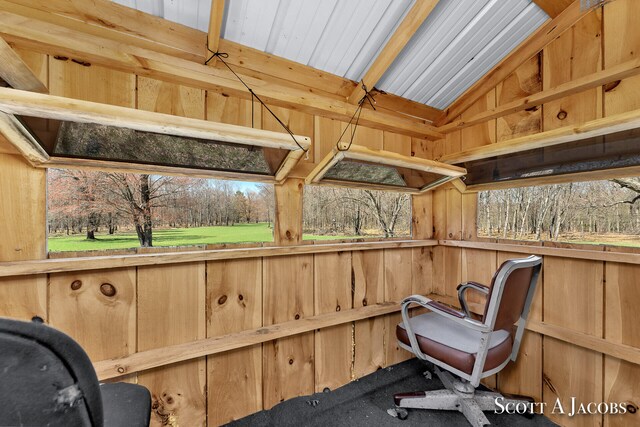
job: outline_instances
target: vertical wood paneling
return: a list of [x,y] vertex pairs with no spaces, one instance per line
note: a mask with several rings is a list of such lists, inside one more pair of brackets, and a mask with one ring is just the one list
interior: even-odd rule
[[[640,300],[640,288],[638,284],[638,278],[640,274],[640,266],[634,265],[611,263],[606,263],[606,295],[605,338],[610,341],[640,348],[640,324],[637,320],[637,305]],[[640,366],[605,355],[604,400],[611,402],[625,402],[637,407],[640,403]],[[629,413],[625,415],[605,415],[605,426],[620,426],[635,425],[640,423],[640,413]]]
[[[0,261],[14,261],[46,258],[46,175],[44,170],[34,169],[19,156],[4,154],[0,154],[0,193],[4,201],[0,204]],[[29,321],[34,315],[48,320],[47,305],[47,275],[0,278],[0,315]]]
[[[489,251],[469,249],[462,249],[461,258],[461,282],[472,281],[480,283],[490,287],[493,275],[496,269],[496,251]],[[478,293],[472,290],[467,290],[467,301],[484,304],[486,299],[484,295]]]
[[385,151],[389,151],[401,154],[407,156],[412,156],[412,138],[408,136],[386,131],[383,134],[383,148]]
[[302,225],[304,180],[289,178],[283,184],[274,184],[275,194],[275,210],[274,233],[274,240],[276,245],[292,245],[301,244],[303,238]]
[[[533,57],[518,67],[515,71],[496,87],[496,100],[497,106],[505,104],[516,99],[521,99],[538,92],[542,91],[541,60],[541,54]],[[542,116],[540,107],[529,110],[525,110],[501,117],[497,119],[497,135],[496,137],[498,142],[539,132],[542,130]]]
[[[315,391],[319,392],[326,388],[333,389],[350,382],[353,356],[353,327],[351,323],[323,329],[315,332]],[[351,278],[351,252],[337,252],[339,253],[320,254],[314,255],[314,309],[315,315],[351,309],[353,305],[352,301]]]
[[136,275],[135,268],[127,268],[81,272],[50,274],[49,286],[50,324],[72,336],[84,349],[93,362],[123,356],[136,352]]
[[548,256],[544,260],[544,322],[600,337],[603,333],[603,293],[604,289],[603,280],[603,262],[552,257]]
[[[384,251],[384,283],[385,301],[400,301],[411,294],[412,288],[412,253],[411,249],[388,249]],[[411,353],[399,347],[396,337],[396,326],[403,321],[399,313],[385,316],[385,362],[386,366],[392,365],[409,359],[413,357]]]
[[[138,350],[141,351],[173,345],[205,338],[205,262],[144,267],[138,267]],[[152,425],[159,426],[170,424],[179,425],[200,426],[206,424],[206,405],[205,398],[206,374],[205,357],[142,372],[138,376],[138,382],[148,388],[152,395]]]
[[[285,123],[294,134],[297,135],[310,137],[313,143],[315,141],[314,134],[314,116],[309,114],[281,107],[268,106],[284,124]],[[262,129],[284,133],[287,132],[278,122],[266,109],[262,111]],[[312,146],[308,153],[308,160],[304,156],[300,163],[314,163],[314,151]]]
[[[140,350],[191,341],[205,337],[205,263],[195,263],[188,265],[165,266],[154,268],[140,268],[138,272],[139,288],[138,304],[139,308],[138,343]],[[151,391],[153,400],[153,424],[162,425],[171,420],[183,425],[202,425],[206,423],[206,358],[190,361],[139,374],[139,382],[146,385]],[[139,76],[137,105],[139,109],[201,119],[205,118],[205,98],[203,90],[159,81]]]
[[204,96],[204,90],[169,83],[154,79],[143,77],[138,77],[138,96],[137,100],[139,109],[186,117],[201,119],[205,119]]
[[[207,319],[207,337],[213,337],[255,328],[262,326],[262,259],[250,259],[207,262],[207,295],[206,299]],[[249,347],[207,357],[208,380],[207,385],[207,412],[209,425],[218,425],[227,423],[262,409],[262,345]]]
[[5,154],[0,154],[0,193],[4,199],[0,206],[0,261],[13,261],[46,258],[46,178],[45,171],[33,169],[25,160],[18,156]]
[[[640,15],[640,8],[637,0],[617,0],[604,5],[604,63],[605,69],[636,58],[640,56]],[[636,76],[605,86],[605,102],[604,115],[609,116],[640,108],[640,76]]]
[[424,247],[422,248],[416,248],[412,249],[412,273],[411,280],[412,284],[411,289],[411,294],[417,294],[426,295],[433,292],[433,247]]
[[262,127],[262,108],[258,101],[253,102],[253,110],[251,101],[214,92],[207,91],[206,96],[206,119],[212,121],[248,127],[252,126],[258,129]]
[[[314,314],[313,259],[312,255],[267,258],[263,258],[263,325],[267,325],[300,319]],[[263,344],[263,402],[265,408],[270,408],[281,401],[292,397],[314,393],[314,332],[273,341]]]
[[50,57],[49,62],[49,70],[50,80],[49,89],[51,94],[90,101],[135,108],[136,104],[135,92],[136,86],[136,75],[93,65],[87,67],[68,60],[60,60]]
[[[384,145],[383,138],[383,131],[378,129],[374,129],[359,125],[356,129],[355,136],[353,142],[355,144],[367,147],[367,148],[382,150]],[[350,137],[352,130],[350,127],[345,134],[343,140],[348,137],[347,142]],[[344,123],[342,129],[347,125]]]
[[[385,301],[384,288],[384,254],[382,250],[374,251],[357,251],[352,253],[352,275],[354,283],[354,297],[353,306],[357,308]],[[385,357],[384,344],[384,332],[385,322],[383,317],[358,321],[355,324],[354,375],[356,379],[375,371],[384,366]]]
[[[564,33],[545,48],[543,56],[543,88],[547,90],[572,80],[601,70],[602,66],[601,42],[602,12],[598,9],[588,14],[573,27]],[[544,104],[543,110],[544,124],[545,131],[602,117],[602,88],[595,88],[577,94]]]
[[[546,256],[544,261],[543,288],[544,307],[543,320],[547,323],[557,325],[581,332],[601,337],[603,333],[603,262],[550,257]],[[571,404],[571,397],[576,397],[578,401],[587,402],[593,401],[600,402],[603,396],[603,365],[602,354],[548,337],[544,337],[543,373],[544,377],[543,399],[550,407],[554,405],[556,398],[560,398],[565,407]],[[571,418],[557,414],[551,414],[551,418],[565,425],[600,425],[602,417],[578,418]]]
[[314,160],[319,161],[325,157],[336,145],[344,128],[344,124],[342,122],[319,116],[314,116],[314,138],[313,142]]

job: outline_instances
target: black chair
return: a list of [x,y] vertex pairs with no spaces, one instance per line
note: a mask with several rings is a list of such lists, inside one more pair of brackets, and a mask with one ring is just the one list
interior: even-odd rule
[[95,371],[86,353],[72,338],[57,330],[43,324],[41,319],[35,317],[33,322],[26,322],[0,317],[0,403],[0,426],[80,426],[109,427],[116,426],[139,427],[149,425],[151,404],[149,390],[139,385],[124,383],[99,384]]

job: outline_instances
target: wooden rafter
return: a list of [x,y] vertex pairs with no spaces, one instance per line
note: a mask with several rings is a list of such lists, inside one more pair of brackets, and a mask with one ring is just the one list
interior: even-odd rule
[[451,122],[470,107],[473,103],[492,89],[510,75],[521,65],[539,52],[548,44],[558,37],[582,18],[588,12],[581,9],[580,0],[575,0],[560,14],[543,25],[524,42],[508,55],[447,108],[443,112],[440,118],[434,123],[438,126],[442,126]]
[[219,48],[220,36],[224,14],[225,0],[211,0],[211,8],[209,25],[208,30],[207,44],[208,46],[208,52],[218,52]]
[[63,0],[0,0],[0,11],[9,12],[81,32],[102,37],[107,37],[122,44],[137,46],[185,59],[199,62],[203,62],[205,58],[206,33],[116,3],[108,0],[75,1]]
[[[438,0],[421,0],[416,2],[367,71],[362,80],[368,89],[372,89],[377,83],[402,50],[438,3]],[[353,90],[348,99],[351,104],[356,104],[363,94],[362,90],[359,86]]]
[[12,87],[19,89],[43,93],[48,93],[46,85],[42,82],[22,59],[4,39],[0,38],[0,77]]

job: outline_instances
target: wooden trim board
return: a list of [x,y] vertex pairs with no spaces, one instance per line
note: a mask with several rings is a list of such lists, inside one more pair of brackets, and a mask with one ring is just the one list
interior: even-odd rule
[[328,313],[244,331],[212,338],[202,339],[186,343],[135,353],[125,357],[95,362],[94,367],[100,381],[170,364],[259,344],[277,339],[360,320],[397,312],[401,309],[398,302],[387,302],[336,312]]
[[[300,149],[288,134],[209,121],[135,109],[62,97],[4,88],[0,88],[0,110],[7,113],[51,119],[100,124],[135,129],[141,131],[228,142],[291,150]],[[296,135],[296,139],[306,150],[311,144],[310,137]]]
[[640,265],[640,254],[617,252],[609,252],[593,250],[575,249],[557,248],[541,246],[510,244],[486,242],[445,240],[438,241],[439,246],[473,249],[507,252],[566,258],[600,261]]
[[201,250],[185,252],[173,252],[148,254],[100,256],[73,258],[66,258],[0,263],[0,277],[75,271],[92,270],[151,265],[172,264],[233,259],[240,259],[279,256],[355,251],[424,247],[435,246],[439,243],[435,240],[396,240],[392,241],[344,243],[330,244],[312,244],[292,246],[246,248],[214,250]]

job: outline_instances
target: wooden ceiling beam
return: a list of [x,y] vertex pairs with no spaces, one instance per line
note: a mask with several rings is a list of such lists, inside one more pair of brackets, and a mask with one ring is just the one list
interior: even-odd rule
[[[183,84],[246,98],[250,97],[244,86],[228,71],[131,45],[118,42],[38,20],[33,18],[4,11],[0,8],[0,35],[15,43],[28,48],[53,55],[60,55],[81,60],[103,66],[176,83]],[[353,106],[345,101],[337,100],[316,94],[313,90],[302,90],[271,83],[262,79],[240,75],[267,103],[338,120],[347,120],[353,115]],[[443,137],[434,127],[413,118],[403,118],[379,111],[363,110],[359,123],[365,126],[428,139],[439,139]]]
[[61,0],[0,0],[0,10],[58,25],[93,35],[107,38],[125,44],[137,46],[189,60],[200,62],[205,60],[206,33],[180,24],[176,23],[106,0],[77,1]]
[[575,24],[588,12],[581,9],[580,0],[575,0],[563,11],[553,19],[549,20],[513,51],[448,107],[443,112],[440,118],[434,123],[438,126],[442,126],[455,120],[481,97],[494,88],[526,61],[534,56],[550,43]]
[[24,90],[45,93],[49,93],[46,85],[42,82],[22,59],[4,39],[0,38],[0,78],[14,88]]
[[208,51],[206,56],[209,57],[210,52],[218,52],[221,35],[221,31],[224,14],[225,0],[211,0],[211,8],[207,42]]
[[[404,19],[397,28],[387,43],[366,72],[362,80],[369,90],[373,89],[378,82],[422,24],[427,18],[437,4],[439,0],[418,0],[414,5]],[[362,96],[363,92],[362,88],[358,85],[349,96],[348,101],[352,104],[356,104]]]

